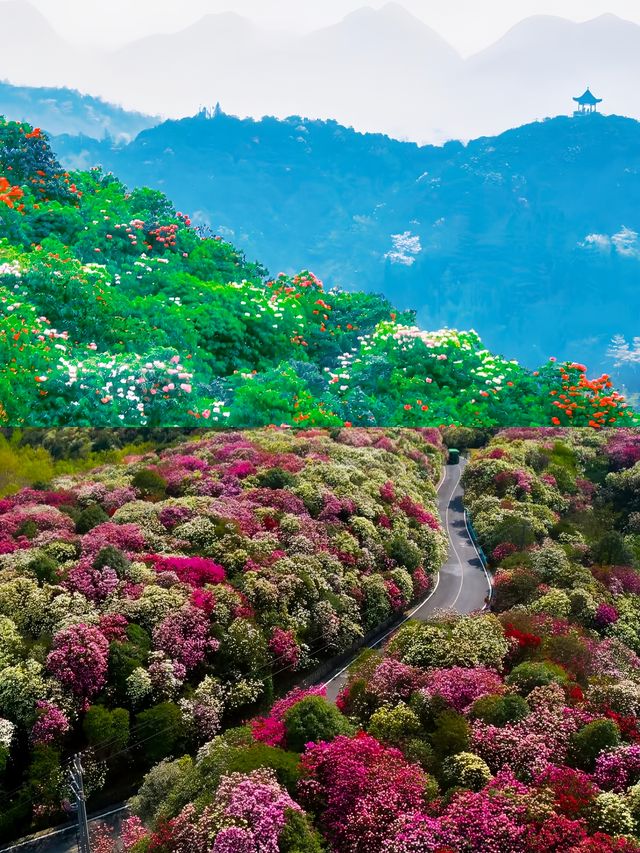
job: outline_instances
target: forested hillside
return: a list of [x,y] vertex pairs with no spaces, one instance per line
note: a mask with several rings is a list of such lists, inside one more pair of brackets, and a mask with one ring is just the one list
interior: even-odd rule
[[[489,347],[532,368],[552,355],[584,361],[610,373],[617,359],[606,356],[614,334],[631,341],[639,332],[634,313],[628,309],[636,300],[640,228],[640,123],[616,116],[592,116],[586,122],[562,117],[509,130],[499,136],[423,147],[374,134],[364,135],[336,123],[289,119],[242,120],[221,114],[160,124],[126,146],[67,136],[55,140],[54,147],[67,165],[88,167],[98,163],[116,172],[129,186],[148,186],[164,190],[174,202],[274,270],[291,273],[310,267],[330,287],[381,292],[398,307],[415,309],[421,327],[475,329]],[[637,359],[624,359],[616,375],[638,391]]]
[[167,426],[262,426],[276,423],[303,426],[382,425],[427,426],[454,423],[470,426],[575,424],[600,427],[634,418],[606,375],[590,379],[583,363],[548,361],[534,372],[485,349],[475,332],[424,331],[416,326],[412,311],[400,312],[385,298],[364,292],[369,282],[360,280],[361,291],[326,290],[312,272],[272,276],[219,236],[193,227],[190,219],[158,191],[140,187],[129,192],[117,178],[98,169],[82,172],[63,171],[41,129],[3,120],[0,129],[0,417],[6,425]]

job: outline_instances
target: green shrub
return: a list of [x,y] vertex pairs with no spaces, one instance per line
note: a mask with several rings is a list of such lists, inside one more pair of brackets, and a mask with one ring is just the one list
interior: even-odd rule
[[80,514],[76,522],[76,532],[82,535],[87,533],[95,527],[109,520],[107,513],[97,504],[93,504],[84,509]]
[[434,749],[439,756],[443,758],[468,750],[470,737],[469,725],[463,716],[454,711],[446,711],[438,715],[435,722],[435,728],[429,736]]
[[276,490],[281,489],[285,489],[294,485],[296,481],[294,475],[280,468],[274,467],[260,474],[257,478],[257,485],[261,488],[271,489]]
[[108,567],[115,571],[119,578],[123,578],[131,565],[129,560],[123,552],[114,546],[109,545],[99,551],[93,562],[93,567],[97,569],[102,569]]
[[114,686],[116,700],[124,703],[128,700],[127,679],[137,668],[146,666],[151,643],[151,639],[148,633],[141,627],[134,623],[127,625],[126,631],[127,639],[123,641],[114,641],[110,644],[109,655],[109,682]]
[[28,569],[33,572],[40,583],[55,583],[58,579],[57,573],[58,565],[54,559],[43,554],[36,557],[28,563]]
[[178,785],[185,780],[186,776],[193,770],[193,761],[188,755],[171,761],[162,761],[154,766],[146,775],[136,795],[129,800],[128,804],[132,813],[140,818],[145,824],[153,826],[158,817],[172,817],[173,815],[164,815],[162,807],[164,802]]
[[529,713],[530,709],[525,699],[520,694],[506,694],[482,697],[475,702],[472,708],[472,716],[490,725],[501,726],[524,719]]
[[290,808],[286,814],[286,823],[281,832],[278,841],[278,846],[280,853],[323,853],[326,849],[320,834],[313,828],[309,816]]
[[156,499],[160,499],[166,495],[167,482],[162,476],[152,469],[142,469],[136,473],[132,479],[132,484],[134,488],[138,490],[142,497]]
[[506,679],[506,683],[514,687],[523,694],[527,695],[535,688],[549,684],[553,682],[562,684],[568,680],[566,671],[559,665],[546,661],[539,662],[525,661],[514,668]]
[[95,748],[96,752],[99,756],[106,756],[122,750],[126,747],[129,741],[130,727],[129,713],[126,709],[118,708],[110,710],[101,705],[95,704],[87,711],[83,723],[83,731],[90,746]]
[[423,560],[423,556],[419,547],[413,542],[401,533],[396,533],[389,542],[386,548],[388,555],[400,565],[406,567],[409,571],[413,571],[419,567]]
[[600,719],[590,722],[572,735],[570,743],[570,757],[573,765],[579,768],[591,772],[594,768],[596,759],[601,752],[615,748],[620,742],[620,733],[616,724],[611,720]]
[[318,696],[308,696],[289,709],[284,716],[287,746],[292,750],[303,752],[306,743],[310,742],[329,741],[340,735],[354,734],[354,729],[345,716],[332,704],[322,697]]
[[173,756],[182,751],[184,744],[184,727],[182,721],[182,712],[176,704],[171,702],[164,702],[142,712],[137,715],[137,724],[144,733],[142,748],[145,758],[149,764],[153,764],[169,756]]
[[16,531],[15,536],[18,537],[25,537],[30,540],[35,538],[38,533],[38,529],[37,525],[33,519],[27,519],[20,524]]
[[416,713],[404,703],[400,703],[394,707],[384,706],[375,711],[369,722],[368,730],[370,734],[378,740],[393,745],[398,746],[407,739],[413,737],[419,733],[421,729],[420,721]]

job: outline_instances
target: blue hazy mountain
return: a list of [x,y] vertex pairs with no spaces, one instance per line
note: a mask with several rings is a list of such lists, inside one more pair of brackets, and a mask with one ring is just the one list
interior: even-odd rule
[[496,137],[422,147],[377,135],[363,135],[332,122],[265,119],[257,121],[202,114],[194,118],[167,122],[145,131],[127,146],[68,136],[56,138],[53,145],[67,166],[103,164],[132,186],[145,184],[165,191],[177,205],[269,266],[273,273],[309,268],[331,285],[383,292],[401,307],[416,307],[422,327],[474,327],[490,347],[532,365],[551,355],[578,358],[605,369],[607,345],[616,333],[631,338],[638,332],[640,262],[640,122],[620,117],[558,118],[523,126]]
[[101,99],[82,94],[75,90],[56,88],[18,86],[0,81],[0,114],[12,120],[25,121],[41,127],[51,134],[70,133],[87,135],[98,139],[108,136],[117,141],[130,141],[144,129],[156,125],[159,118],[125,110]]

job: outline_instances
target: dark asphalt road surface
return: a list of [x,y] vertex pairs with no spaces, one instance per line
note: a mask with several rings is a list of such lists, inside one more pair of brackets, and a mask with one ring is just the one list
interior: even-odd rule
[[[483,609],[490,594],[490,584],[466,525],[463,502],[463,490],[460,482],[467,460],[462,456],[459,465],[446,465],[445,474],[438,491],[438,502],[440,517],[449,539],[449,551],[447,559],[440,571],[435,588],[425,601],[406,615],[410,618],[425,621],[441,610],[465,614]],[[327,698],[334,702],[347,680],[347,665],[326,681]],[[379,647],[397,628],[374,641],[371,647]]]

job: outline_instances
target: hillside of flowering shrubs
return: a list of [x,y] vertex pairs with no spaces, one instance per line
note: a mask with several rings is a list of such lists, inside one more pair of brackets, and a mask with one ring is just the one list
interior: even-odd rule
[[0,119],[0,423],[13,426],[222,426],[243,428],[283,424],[308,427],[361,426],[435,426],[460,423],[467,426],[564,425],[601,427],[635,422],[636,418],[607,376],[589,378],[585,365],[550,361],[534,372],[485,349],[475,332],[423,331],[416,327],[412,312],[398,313],[385,298],[359,291],[325,290],[310,272],[272,277],[222,239],[199,230],[159,192],[141,188],[130,192],[112,175],[99,171],[64,173],[40,129]]
[[[213,737],[193,758],[179,754],[154,766],[130,803],[132,812],[119,843],[128,851],[155,850],[236,853],[321,850],[345,853],[638,853],[640,844],[640,431],[510,429],[499,433],[473,454],[464,474],[467,505],[495,576],[491,612],[459,616],[443,613],[426,623],[408,622],[379,650],[366,650],[352,665],[336,706],[328,703],[321,689],[294,689],[244,726]],[[117,848],[107,830],[96,836],[106,853]]]
[[[93,803],[103,789],[108,802],[158,760],[200,748],[229,727],[251,716],[264,741],[278,740],[279,724],[260,720],[260,708],[268,709],[274,697],[321,661],[348,649],[371,630],[427,593],[447,551],[435,504],[435,484],[440,479],[444,447],[438,430],[341,430],[210,432],[156,452],[142,449],[120,462],[15,490],[0,502],[0,838],[60,819],[65,787],[63,766],[71,752],[85,748],[86,784]],[[239,785],[243,792],[255,784],[272,809],[299,812],[267,772]],[[228,807],[235,816],[236,788],[228,781]]]

